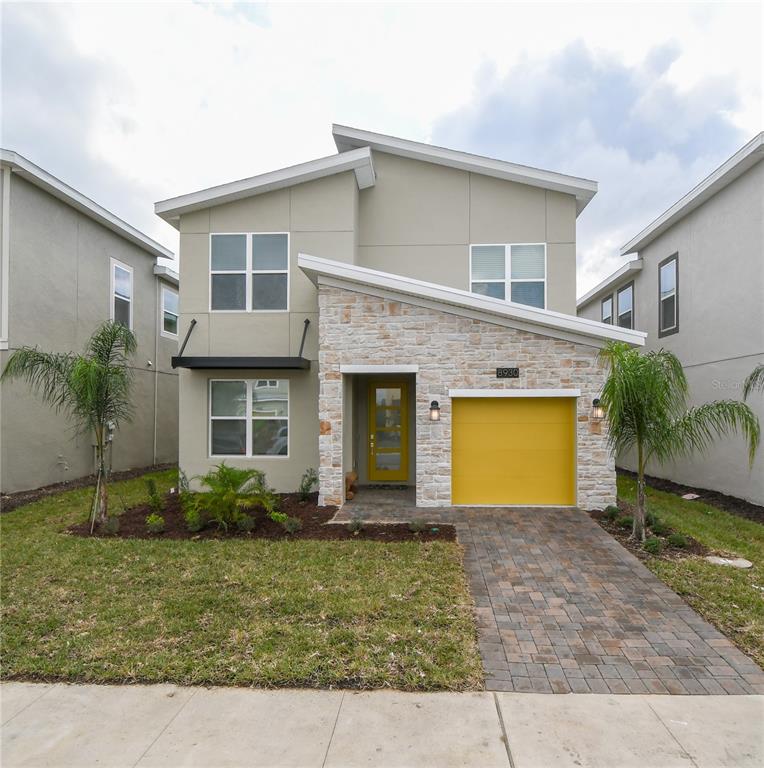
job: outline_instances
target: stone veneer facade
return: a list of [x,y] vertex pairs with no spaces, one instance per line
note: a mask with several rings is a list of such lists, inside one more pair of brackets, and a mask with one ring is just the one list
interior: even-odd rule
[[[449,506],[451,502],[451,402],[447,392],[453,388],[482,389],[581,389],[577,410],[577,505],[586,509],[601,508],[616,501],[615,463],[608,448],[605,422],[590,420],[592,399],[599,395],[607,372],[597,358],[598,347],[562,340],[438,310],[342,288],[319,285],[319,457],[319,490],[322,504],[342,504],[344,500],[342,375],[340,365],[417,364],[415,408],[416,440],[416,497],[418,506]],[[520,379],[496,379],[495,368],[509,364],[520,366]],[[440,422],[429,421],[429,402],[437,399],[441,407]]]

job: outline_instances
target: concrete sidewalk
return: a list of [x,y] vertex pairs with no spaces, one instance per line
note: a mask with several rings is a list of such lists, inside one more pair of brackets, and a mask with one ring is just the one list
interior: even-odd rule
[[722,768],[764,765],[764,696],[561,695],[505,693],[430,693],[183,688],[169,685],[135,686],[54,685],[6,683],[0,688],[2,766],[77,766],[205,766],[297,766],[301,767],[408,766],[503,768],[616,766]]

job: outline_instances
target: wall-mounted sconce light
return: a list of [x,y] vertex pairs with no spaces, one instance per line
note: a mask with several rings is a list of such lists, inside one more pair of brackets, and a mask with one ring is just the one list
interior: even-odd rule
[[592,418],[597,421],[604,419],[605,415],[604,409],[599,398],[594,398],[592,401]]
[[434,400],[430,402],[429,415],[430,421],[436,422],[440,420],[440,407],[438,401]]

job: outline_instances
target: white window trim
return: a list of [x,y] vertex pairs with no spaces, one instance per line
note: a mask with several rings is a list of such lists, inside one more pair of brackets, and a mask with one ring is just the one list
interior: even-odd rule
[[634,283],[633,281],[616,290],[615,324],[622,328],[627,328],[626,326],[621,326],[620,321],[621,316],[627,312],[621,312],[620,305],[620,295],[627,290],[631,290],[631,307],[628,311],[631,315],[631,325],[627,327],[632,330],[636,327],[635,308],[635,292]]
[[[208,304],[209,312],[234,314],[239,313],[286,313],[290,312],[291,276],[291,234],[286,231],[250,231],[248,232],[215,232],[209,234],[208,261]],[[287,235],[287,270],[252,270],[252,235]],[[264,274],[287,274],[287,300],[285,309],[252,309],[252,276]],[[213,270],[211,261],[212,255],[212,238],[218,235],[245,235],[246,261],[244,270]],[[222,310],[224,309],[212,309],[212,274],[225,274],[232,275],[245,274],[245,309]]]
[[[179,298],[177,290],[161,284],[160,291],[160,316],[159,320],[160,324],[160,335],[164,337],[176,340],[178,339],[178,334],[166,331],[164,327],[165,303],[165,296],[166,292],[172,293]],[[175,327],[179,327],[179,313],[172,312],[168,310],[169,314],[175,315],[177,322]]]
[[[209,379],[208,384],[208,458],[215,459],[245,459],[268,460],[284,460],[290,458],[291,442],[290,411],[290,379],[276,379],[276,381],[285,381],[287,386],[287,416],[260,416],[254,417],[252,411],[252,393],[256,382],[264,379],[223,378],[225,379]],[[287,453],[282,455],[252,454],[252,422],[254,418],[261,420],[287,420]],[[229,455],[223,454],[213,454],[212,449],[212,420],[246,420],[246,453]],[[216,382],[244,382],[246,386],[246,412],[244,416],[237,417],[229,416],[223,416],[213,417],[212,412],[212,385]]]
[[[601,315],[600,320],[601,322],[606,324],[613,325],[614,315],[614,300],[612,294],[609,296],[601,298],[600,307],[600,311]],[[610,319],[606,321],[604,317],[604,306],[606,301],[610,301],[610,313],[609,317]]]
[[[659,309],[659,333],[668,333],[676,330],[678,326],[677,289],[678,267],[678,258],[676,254],[667,259],[659,266],[658,273]],[[661,273],[663,268],[670,264],[674,264],[674,289],[664,296],[661,290]],[[663,309],[663,302],[672,297],[675,297],[674,306],[674,320],[672,325],[668,326],[663,326],[663,320],[664,316]]]
[[[483,283],[503,283],[505,287],[505,302],[523,306],[534,306],[511,301],[511,288],[513,283],[521,283],[525,282],[532,283],[543,282],[544,290],[543,309],[547,309],[547,278],[548,274],[547,263],[547,244],[540,242],[515,242],[511,243],[470,243],[469,250],[469,292],[474,293],[472,286],[474,282]],[[544,246],[544,276],[543,280],[536,278],[511,278],[511,250],[513,246],[527,246],[525,245]],[[503,247],[505,251],[505,277],[501,279],[483,279],[473,280],[473,247]]]
[[[129,323],[128,328],[133,331],[133,321],[134,313],[133,309],[134,301],[134,275],[132,267],[114,258],[110,258],[110,305],[109,314],[111,322],[115,322],[115,313],[114,309],[116,293],[115,292],[115,266],[129,272],[130,278],[129,318]],[[121,295],[120,299],[125,300]]]
[[526,389],[514,388],[512,389],[449,389],[448,393],[450,398],[526,398],[531,397],[540,398],[581,397],[581,390],[577,388],[567,389]]

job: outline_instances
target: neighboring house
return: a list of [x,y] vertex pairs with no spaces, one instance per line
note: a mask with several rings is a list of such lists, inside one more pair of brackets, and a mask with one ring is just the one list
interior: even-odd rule
[[[173,253],[15,152],[0,149],[0,370],[14,350],[27,345],[54,352],[80,352],[95,329],[110,318],[126,322],[136,333],[139,348],[134,358],[133,420],[114,432],[110,461],[115,471],[177,460],[177,374],[170,366],[171,356],[177,352],[178,274],[156,262],[158,258],[173,259]],[[22,380],[0,383],[0,489],[6,494],[85,476],[94,470],[94,450],[91,434],[77,434],[71,423],[40,400]]]
[[361,485],[415,485],[418,505],[483,504],[532,504],[601,506],[615,500],[614,464],[608,453],[604,423],[591,417],[605,374],[596,357],[608,338],[642,345],[645,334],[575,318],[576,218],[595,194],[596,182],[335,125],[336,155],[156,203],[155,212],[180,230],[181,267],[180,334],[180,466],[191,478],[222,462],[264,470],[270,483],[280,491],[295,490],[305,469],[318,467],[321,502],[342,504],[345,473],[355,469]]
[[[764,162],[764,134],[762,132],[622,248],[621,255],[638,255],[577,301],[578,316],[648,332],[647,349],[665,348],[678,355],[689,381],[692,406],[720,399],[742,399],[743,382],[757,364],[764,362]],[[688,485],[715,490],[764,505],[764,450],[760,449],[754,467],[750,469],[743,437],[717,440],[709,451],[670,464],[649,466],[650,473]],[[764,427],[764,398],[755,392],[748,401]],[[634,468],[633,456],[617,458],[625,467]]]

